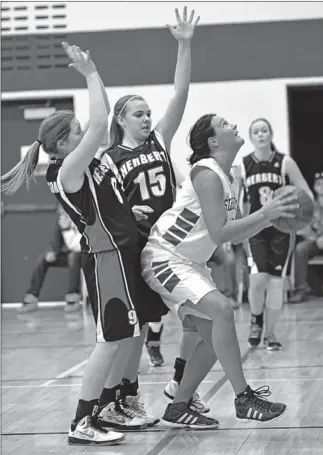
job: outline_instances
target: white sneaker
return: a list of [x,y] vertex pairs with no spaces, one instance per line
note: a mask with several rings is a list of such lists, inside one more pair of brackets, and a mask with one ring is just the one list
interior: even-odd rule
[[[210,412],[210,408],[200,397],[198,389],[197,389],[192,398],[192,400],[190,406],[191,409],[203,414]],[[165,386],[164,392],[165,396],[172,400],[173,400],[176,394],[178,388],[178,384],[176,381],[172,380]]]
[[81,310],[82,308],[82,307],[79,301],[75,301],[77,302],[70,303],[66,303],[64,309],[65,312],[68,313],[77,312]]
[[139,392],[137,396],[129,396],[125,397],[124,403],[124,407],[128,408],[135,413],[135,415],[142,419],[147,423],[148,427],[151,427],[155,425],[159,422],[159,418],[153,417],[154,416],[148,414],[144,406],[144,404],[139,401],[140,393],[139,395]]
[[124,434],[112,431],[108,431],[99,428],[99,426],[94,425],[91,416],[86,416],[77,424],[73,431],[71,427],[68,436],[68,444],[73,445],[112,445],[120,443],[124,440]]
[[102,408],[98,415],[99,422],[102,427],[109,427],[122,430],[129,430],[127,431],[145,429],[148,425],[144,419],[137,416],[133,411],[126,407],[125,407],[118,403],[112,402]]
[[38,298],[31,294],[26,294],[24,297],[22,305],[17,309],[17,313],[19,314],[23,314],[35,311],[38,309]]

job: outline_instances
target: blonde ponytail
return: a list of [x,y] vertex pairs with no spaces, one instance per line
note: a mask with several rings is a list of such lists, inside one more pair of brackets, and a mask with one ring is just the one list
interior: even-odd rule
[[25,183],[28,189],[32,179],[35,180],[33,173],[38,163],[39,157],[39,153],[41,142],[36,140],[31,146],[24,158],[15,166],[7,173],[1,177],[1,192],[4,192],[9,195],[13,194]]

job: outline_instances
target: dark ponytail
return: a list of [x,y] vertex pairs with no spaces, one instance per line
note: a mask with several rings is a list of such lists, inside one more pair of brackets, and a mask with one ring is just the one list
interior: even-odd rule
[[189,163],[191,166],[202,159],[210,157],[210,149],[208,143],[209,138],[215,135],[215,132],[211,124],[213,117],[217,114],[205,114],[197,120],[190,130],[188,138],[189,145],[193,152],[188,158]]

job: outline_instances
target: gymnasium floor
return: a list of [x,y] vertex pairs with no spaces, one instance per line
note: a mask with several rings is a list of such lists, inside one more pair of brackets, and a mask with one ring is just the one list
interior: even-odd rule
[[[218,363],[201,386],[203,398],[208,400],[212,408],[211,412],[220,422],[220,429],[205,431],[183,430],[169,430],[158,427],[140,432],[126,434],[126,440],[120,446],[96,447],[67,446],[66,433],[75,409],[83,369],[94,342],[92,316],[87,314],[67,318],[62,307],[42,309],[32,315],[18,317],[15,309],[2,309],[2,455],[29,455],[53,454],[66,455],[72,454],[149,455],[261,455],[296,455],[323,454],[323,299],[316,299],[305,304],[285,305],[283,316],[279,325],[279,334],[285,348],[282,352],[270,353],[261,348],[250,352],[247,345],[248,325],[247,305],[235,313],[245,373],[248,381],[254,389],[267,383],[272,386],[273,394],[271,398],[288,403],[288,413],[280,420],[267,424],[239,422],[234,416],[233,392]],[[163,338],[163,352],[166,362],[160,369],[148,367],[147,355],[143,356],[140,379],[143,397],[151,413],[158,415],[162,413],[167,402],[163,394],[163,386],[171,378],[180,335],[180,326],[173,316],[167,316]]]

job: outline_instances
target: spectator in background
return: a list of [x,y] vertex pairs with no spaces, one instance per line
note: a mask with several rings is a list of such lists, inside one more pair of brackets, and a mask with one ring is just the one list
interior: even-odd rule
[[323,254],[323,172],[317,172],[314,177],[314,183],[313,188],[316,195],[316,199],[314,203],[314,217],[311,225],[300,232],[301,237],[301,241],[297,244],[295,252],[295,291],[289,301],[292,303],[296,303],[301,302],[307,299],[310,291],[307,280],[308,268],[308,260],[317,255]]
[[29,288],[23,299],[23,304],[18,310],[19,313],[25,313],[33,311],[37,309],[39,296],[49,267],[68,267],[68,290],[65,299],[66,303],[65,308],[65,312],[73,312],[81,309],[80,280],[81,258],[80,249],[80,235],[75,226],[59,204],[57,210],[57,218],[54,232],[50,247],[46,253],[40,257],[32,276]]

